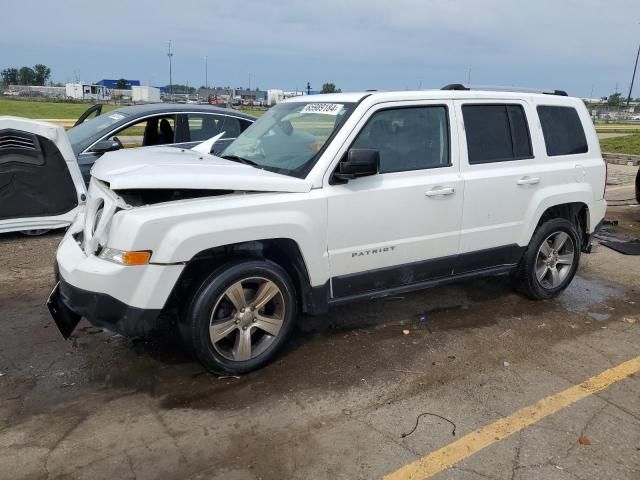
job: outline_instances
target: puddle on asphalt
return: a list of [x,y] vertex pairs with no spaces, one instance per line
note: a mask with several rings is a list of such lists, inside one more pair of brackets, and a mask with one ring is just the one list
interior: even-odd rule
[[611,312],[615,309],[605,303],[611,299],[618,299],[622,300],[626,297],[622,286],[618,286],[611,283],[593,279],[589,279],[576,275],[571,284],[557,299],[558,303],[568,311],[574,313],[587,315],[594,320],[599,321],[608,320],[611,316]]

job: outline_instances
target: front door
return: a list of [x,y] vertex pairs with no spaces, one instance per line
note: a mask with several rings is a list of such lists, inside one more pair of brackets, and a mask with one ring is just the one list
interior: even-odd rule
[[328,248],[331,276],[332,298],[338,299],[416,284],[450,276],[458,249],[464,185],[459,174],[458,151],[457,143],[450,140],[455,127],[451,102],[405,102],[394,104],[387,103],[373,107],[356,128],[342,154],[349,148],[377,149],[380,154],[380,172],[376,175],[354,179],[343,185],[326,185],[328,200]]

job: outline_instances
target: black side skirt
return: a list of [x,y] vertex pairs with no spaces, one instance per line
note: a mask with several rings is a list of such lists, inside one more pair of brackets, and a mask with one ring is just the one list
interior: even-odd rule
[[434,286],[453,281],[471,278],[479,276],[506,273],[513,270],[519,262],[526,248],[514,244],[505,246],[452,256],[400,265],[340,276],[332,277],[333,297],[329,302],[330,304],[343,303],[360,298],[410,291]]

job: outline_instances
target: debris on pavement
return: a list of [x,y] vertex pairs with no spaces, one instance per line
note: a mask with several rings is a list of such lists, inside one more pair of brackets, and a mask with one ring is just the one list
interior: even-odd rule
[[453,426],[452,436],[455,436],[456,429],[457,427],[455,423],[449,419],[440,415],[428,412],[423,412],[418,415],[414,427],[407,433],[400,434],[400,438],[405,438],[409,436],[415,432],[418,426],[420,418],[424,416],[431,416],[439,418],[449,423]]
[[590,440],[586,437],[585,436],[581,436],[578,440],[578,443],[581,445],[586,446],[591,445],[591,444]]
[[503,366],[504,367],[510,367],[510,363],[508,361],[504,361],[502,362]]
[[638,321],[635,318],[631,317],[624,317],[623,320],[623,322],[630,324],[634,324]]
[[406,329],[405,329],[401,332],[405,335],[409,335],[410,333],[410,331]]
[[509,334],[512,330],[513,329],[508,329],[506,330],[499,335],[498,334],[498,338],[501,338]]
[[431,329],[429,323],[430,325],[431,320],[426,311],[418,315],[418,322],[421,327],[426,327],[429,332],[429,333],[433,334],[433,332]]

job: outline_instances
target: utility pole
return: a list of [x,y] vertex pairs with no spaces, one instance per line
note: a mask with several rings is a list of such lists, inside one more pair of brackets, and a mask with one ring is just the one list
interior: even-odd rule
[[168,48],[169,68],[169,81],[170,95],[171,99],[173,99],[172,78],[172,58],[173,54],[172,51],[171,40],[169,40],[168,43]]
[[640,56],[640,44],[639,44],[637,53],[631,82],[627,100],[627,106],[628,108],[631,99],[632,91],[634,83],[636,72],[638,64],[638,60]]
[[468,70],[468,80],[467,85],[470,85],[471,83],[471,67],[469,67]]
[[306,87],[307,91],[307,95],[310,95],[311,87],[310,82],[307,82],[307,86]]
[[208,89],[208,69],[207,56],[204,57],[205,65],[205,88]]

